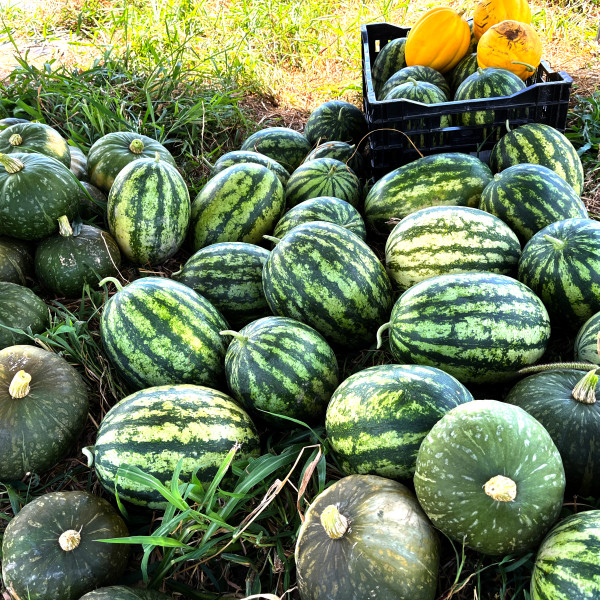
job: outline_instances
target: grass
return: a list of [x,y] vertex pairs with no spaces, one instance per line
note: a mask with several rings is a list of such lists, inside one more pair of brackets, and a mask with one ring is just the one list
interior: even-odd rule
[[[379,21],[410,25],[421,11],[435,2],[350,1],[244,0],[237,2],[174,0],[165,1],[51,0],[32,13],[10,8],[3,13],[0,41],[15,52],[33,37],[62,43],[63,56],[18,53],[16,68],[0,82],[0,113],[37,119],[55,127],[84,152],[105,133],[126,129],[143,133],[164,143],[174,154],[193,195],[202,187],[211,164],[225,151],[238,148],[250,132],[267,125],[287,125],[301,130],[309,111],[322,101],[339,97],[359,104],[361,95],[359,25]],[[249,465],[236,463],[233,450],[211,487],[205,489],[195,480],[164,486],[138,472],[122,472],[122,477],[141,478],[161,491],[170,502],[165,515],[126,508],[135,553],[125,582],[146,581],[150,586],[199,600],[249,596],[297,598],[293,554],[296,532],[309,501],[340,474],[321,431],[299,427],[283,434],[262,429],[264,455]],[[600,214],[600,95],[596,81],[600,57],[595,37],[600,11],[598,0],[532,2],[534,25],[542,36],[545,57],[553,67],[567,70],[576,78],[567,134],[582,155],[586,173],[585,199],[591,209]],[[130,391],[104,359],[98,331],[98,315],[106,293],[88,288],[77,302],[48,298],[52,317],[49,329],[31,341],[62,355],[79,369],[93,391],[89,418],[80,446],[93,445],[100,420],[115,402]],[[526,598],[533,555],[486,558],[444,539],[438,598]],[[6,522],[34,497],[56,489],[85,489],[107,496],[77,449],[51,472],[0,486],[0,521]],[[394,361],[386,350],[371,349],[338,357],[344,377],[372,365]],[[169,277],[180,255],[156,272]],[[132,268],[123,272],[127,280],[150,272]]]

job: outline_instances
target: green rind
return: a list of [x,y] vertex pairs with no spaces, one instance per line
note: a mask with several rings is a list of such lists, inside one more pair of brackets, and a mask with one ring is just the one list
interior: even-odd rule
[[290,174],[299,167],[311,149],[311,145],[304,135],[290,128],[282,127],[271,127],[257,131],[245,140],[240,149],[258,152],[268,156],[280,163]]
[[[43,474],[68,454],[84,429],[88,412],[88,398],[86,386],[78,372],[63,358],[57,354],[29,345],[17,345],[0,350],[0,481],[22,479],[27,473]],[[32,377],[29,392],[24,398],[13,398],[8,391],[14,376],[22,369]]]
[[263,283],[266,298],[274,314],[291,317],[306,323],[319,331],[328,341],[350,348],[364,347],[374,341],[376,330],[386,319],[392,304],[391,284],[383,266],[369,247],[358,236],[338,225],[318,221],[297,226],[284,236],[271,253],[263,272]]
[[[419,502],[435,526],[452,539],[484,554],[499,555],[523,552],[536,546],[556,520],[562,507],[565,478],[560,455],[546,430],[532,417],[520,408],[493,400],[475,400],[461,405],[447,413],[431,430],[422,443],[418,453],[414,484]],[[501,474],[516,483],[516,498],[511,501],[498,501],[487,495],[483,488],[487,481]]]
[[336,141],[331,141],[320,144],[306,156],[303,162],[305,163],[311,160],[319,158],[332,158],[340,161],[348,165],[359,178],[364,178],[366,173],[366,166],[363,156],[356,148],[356,146],[348,144],[344,142]]
[[588,362],[600,365],[600,350],[598,338],[600,334],[600,312],[597,312],[588,319],[580,328],[575,339],[574,346],[574,360],[577,362]]
[[176,280],[190,287],[210,301],[223,315],[232,326],[241,327],[256,319],[270,314],[270,310],[264,295],[262,284],[262,272],[264,265],[270,254],[267,249],[251,244],[236,242],[212,244],[201,249],[191,256],[178,274],[173,274]]
[[433,426],[446,412],[458,405],[473,400],[471,393],[453,377],[436,368],[411,365],[382,365],[365,369],[350,376],[335,390],[327,408],[325,424],[328,439],[344,474],[372,474],[393,479],[411,479],[414,473],[417,453],[422,440]]
[[385,251],[387,273],[400,290],[404,291],[418,282],[439,275],[463,272],[482,271],[506,275],[516,274],[521,248],[518,238],[506,224],[498,218],[481,210],[467,207],[440,206],[422,209],[407,216],[393,229],[386,242]]
[[411,213],[426,207],[440,205],[477,207],[483,190],[493,178],[492,172],[487,165],[474,156],[461,153],[442,153],[418,159],[391,172],[383,177],[373,185],[365,199],[364,210],[365,221],[368,227],[378,233],[387,235],[396,223],[388,224],[389,219],[401,219]]
[[221,156],[214,164],[211,170],[210,177],[212,178],[226,168],[235,164],[250,163],[259,164],[266,167],[275,173],[283,186],[286,186],[291,174],[278,162],[270,157],[257,152],[246,150],[235,150],[227,153]]
[[236,445],[241,446],[235,455],[236,460],[246,460],[260,454],[260,444],[255,427],[247,413],[225,394],[207,387],[182,384],[178,385],[150,387],[132,394],[113,406],[102,420],[93,450],[95,470],[99,480],[106,489],[113,493],[118,492],[120,498],[134,504],[163,510],[168,504],[163,495],[142,483],[134,482],[118,476],[119,467],[135,466],[169,486],[176,468],[181,460],[180,481],[190,482],[193,472],[203,485],[209,485],[229,452]]
[[190,383],[219,387],[223,375],[226,344],[219,332],[228,327],[227,323],[211,303],[184,284],[157,277],[146,277],[134,281],[112,296],[104,307],[100,322],[100,332],[103,346],[111,362],[123,377],[136,389],[165,384]]
[[245,163],[230,166],[207,182],[193,202],[190,221],[190,232],[191,244],[194,251],[209,245],[221,242],[242,242],[256,244],[263,243],[263,235],[271,233],[285,206],[284,189],[276,175],[264,166],[256,164]]
[[[43,123],[26,122],[14,124],[1,131],[0,132],[0,153],[6,154],[23,153],[38,153],[56,159],[68,168],[71,166],[71,160],[70,149],[66,141],[57,130]],[[12,145],[9,141],[13,135],[20,135],[22,139],[22,143],[18,145]]]
[[157,265],[172,257],[179,249],[184,242],[190,221],[191,207],[189,193],[184,180],[175,167],[161,160],[143,158],[131,162],[118,173],[109,192],[107,210],[107,217],[109,228],[121,251],[132,262],[139,265]]
[[583,191],[584,177],[582,162],[571,142],[559,131],[549,125],[541,123],[527,123],[505,134],[494,147],[490,156],[490,166],[493,172],[498,172],[519,163],[531,163],[543,165],[553,170],[573,187],[576,193],[581,195]]
[[364,240],[366,239],[366,229],[364,221],[357,209],[347,202],[339,198],[328,196],[322,196],[303,201],[286,212],[278,222],[273,233],[274,237],[281,238],[297,225],[313,221],[323,221],[335,223],[351,231]]
[[[591,219],[567,219],[549,225],[535,234],[524,248],[519,264],[518,278],[542,299],[553,321],[560,326],[566,326],[575,332],[587,319],[600,310],[600,223]],[[557,248],[546,235],[564,244],[564,248]]]
[[448,94],[448,97],[453,99],[454,94],[462,82],[469,76],[476,72],[478,68],[477,57],[477,52],[473,52],[467,54],[447,75],[449,82],[451,93]]
[[426,82],[434,85],[444,93],[445,100],[434,100],[433,102],[446,101],[451,98],[449,85],[443,75],[438,71],[430,67],[414,65],[405,67],[392,74],[382,87],[379,95],[380,99],[386,98],[390,91],[397,86],[405,82],[410,78],[414,79],[421,82]]
[[172,597],[155,590],[120,585],[118,586],[110,586],[96,589],[82,596],[79,600],[172,600]]
[[579,513],[571,515],[560,522],[551,530],[541,544],[536,556],[531,579],[530,592],[531,600],[594,600],[600,597],[600,578],[598,571],[600,548],[600,510],[585,510]]
[[87,157],[81,149],[75,146],[69,146],[70,156],[70,163],[69,168],[79,181],[87,180]]
[[406,37],[391,40],[381,49],[375,58],[372,65],[371,76],[376,98],[380,98],[380,94],[381,88],[392,75],[394,73],[402,68],[406,67],[405,54]]
[[550,334],[550,324],[548,314],[541,301],[530,289],[515,279],[502,275],[475,272],[437,276],[418,283],[406,291],[395,304],[390,319],[390,348],[398,362],[409,362],[437,367],[452,375],[463,383],[491,383],[513,378],[517,370],[534,363],[544,354]]
[[508,224],[524,244],[536,233],[551,223],[565,219],[576,218],[587,218],[588,214],[584,203],[570,185],[553,171],[541,165],[524,163],[512,166],[497,174],[482,193],[479,208],[498,217]]
[[234,398],[241,402],[252,415],[280,428],[294,428],[294,423],[265,412],[274,413],[310,423],[320,420],[324,414],[331,395],[339,383],[339,372],[336,356],[327,342],[316,330],[296,320],[284,317],[266,317],[249,324],[239,332],[240,337],[233,337],[225,358],[225,369],[228,386]]
[[86,191],[80,190],[79,201],[79,208],[78,210],[80,218],[85,222],[94,220],[103,226],[107,209],[107,196],[100,189],[82,180],[81,185]]
[[[432,104],[446,102],[447,98],[443,91],[434,84],[422,81],[414,80],[416,81],[404,81],[393,87],[389,90],[384,98],[385,100],[400,99],[407,99],[428,104]],[[450,123],[449,117],[443,117],[441,126],[447,126],[442,123]]]
[[7,282],[0,282],[0,349],[13,345],[30,343],[30,339],[27,335],[9,330],[7,327],[19,329],[36,334],[43,332],[49,324],[49,309],[45,302],[30,289],[15,283]]
[[7,237],[0,237],[0,281],[15,283],[23,286],[27,285],[27,278],[33,274],[33,255],[30,245],[22,241]]
[[350,167],[340,161],[330,158],[318,158],[304,163],[293,172],[286,187],[285,194],[286,206],[288,210],[309,199],[325,196],[330,196],[338,198],[347,202],[356,208],[360,205],[362,198],[362,186],[359,179]]
[[304,134],[311,145],[319,144],[328,141],[340,141],[357,145],[362,141],[368,130],[366,118],[362,111],[356,106],[348,102],[337,100],[331,100],[317,106],[311,113],[305,125]]

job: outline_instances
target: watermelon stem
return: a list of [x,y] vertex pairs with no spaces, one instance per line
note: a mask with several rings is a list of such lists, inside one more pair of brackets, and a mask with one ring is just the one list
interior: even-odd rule
[[320,518],[320,522],[328,536],[332,539],[338,539],[342,538],[349,528],[349,520],[344,515],[340,513],[336,505],[331,504],[327,506],[322,512]]
[[274,243],[274,244],[278,244],[281,240],[281,238],[278,238],[273,236],[267,235],[262,235],[263,239],[266,239]]
[[589,371],[590,368],[594,368],[598,367],[592,363],[579,363],[574,362],[570,363],[553,363],[542,365],[536,365],[523,368],[518,371],[518,375],[526,375],[558,369],[568,369]]
[[58,541],[61,549],[67,552],[73,550],[79,546],[81,540],[81,536],[80,531],[74,530],[65,530],[60,536]]
[[19,370],[14,376],[9,386],[9,393],[13,399],[17,399],[24,398],[29,394],[30,390],[31,375],[23,370]]
[[377,344],[376,349],[380,349],[383,343],[382,338],[382,334],[386,331],[391,327],[391,322],[387,322],[378,328],[376,336],[377,340]]
[[502,475],[498,475],[488,480],[484,485],[484,490],[486,494],[496,501],[503,502],[507,502],[514,501],[517,495],[517,487],[515,482],[511,479]]
[[95,456],[94,447],[92,446],[89,446],[82,448],[82,452],[87,458],[87,466],[91,468],[94,463]]
[[0,153],[0,165],[4,166],[4,167],[8,173],[13,174],[17,173],[24,168],[24,164],[18,159],[12,157],[8,155]]
[[546,241],[550,242],[553,246],[555,250],[561,250],[565,248],[566,246],[566,242],[557,238],[551,236],[546,234],[542,235]]
[[596,401],[595,390],[599,377],[596,373],[597,367],[587,373],[576,385],[572,391],[572,397],[579,402],[586,404],[594,404]]
[[121,291],[123,288],[123,286],[119,280],[113,277],[107,277],[103,279],[98,283],[98,287],[102,287],[105,283],[112,282],[117,287],[117,291]]
[[243,344],[247,343],[248,339],[249,339],[248,336],[243,335],[238,332],[231,330],[223,330],[218,333],[221,335],[228,335],[233,337],[241,343]]
[[59,217],[58,221],[59,229],[59,233],[61,236],[68,237],[73,236],[73,230],[66,215],[62,215],[64,216]]
[[21,135],[17,133],[12,135],[11,135],[9,139],[9,144],[12,146],[18,146],[22,145],[23,140]]

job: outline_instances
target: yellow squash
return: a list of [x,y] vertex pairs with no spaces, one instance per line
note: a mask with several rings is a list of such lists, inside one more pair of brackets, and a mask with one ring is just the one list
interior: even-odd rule
[[462,15],[465,11],[458,11],[449,7],[437,7],[428,11],[418,19],[408,34],[405,49],[405,58],[407,66],[413,66],[417,65],[430,67],[442,73],[449,71],[465,56],[469,47],[471,35],[469,25]]
[[529,24],[531,23],[531,10],[527,0],[479,0],[475,7],[473,17],[473,33],[476,40],[479,40],[484,33],[492,26],[497,24],[505,20],[513,20]]

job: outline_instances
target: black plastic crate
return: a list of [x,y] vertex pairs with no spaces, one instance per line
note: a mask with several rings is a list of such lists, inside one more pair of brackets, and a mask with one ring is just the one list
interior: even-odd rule
[[[361,28],[362,70],[363,80],[363,106],[370,133],[368,138],[372,176],[375,181],[392,170],[424,155],[446,152],[462,152],[477,155],[485,161],[499,136],[506,128],[506,121],[512,129],[524,123],[533,122],[548,124],[561,131],[565,131],[572,78],[565,71],[554,72],[544,60],[533,76],[526,81],[526,89],[506,97],[489,98],[465,101],[454,101],[429,105],[409,100],[401,99],[381,101],[376,99],[371,74],[371,69],[377,54],[390,40],[406,36],[410,29],[385,23],[364,24]],[[459,114],[493,109],[494,124],[466,126],[457,124]],[[444,126],[442,119],[449,117],[452,126]]]

